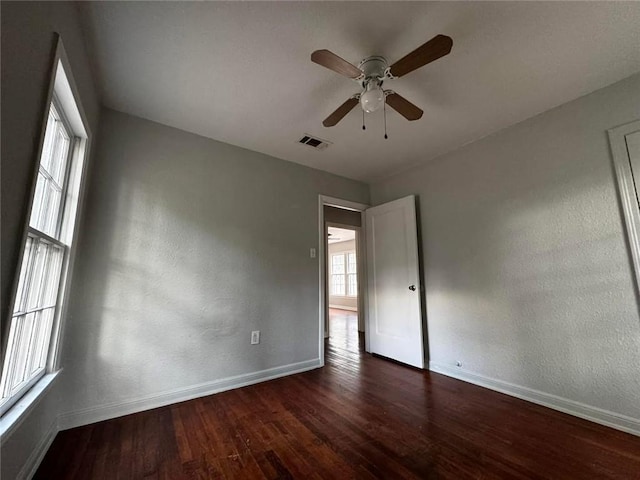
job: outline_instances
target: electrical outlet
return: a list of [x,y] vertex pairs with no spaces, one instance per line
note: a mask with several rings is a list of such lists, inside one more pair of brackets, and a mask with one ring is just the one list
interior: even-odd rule
[[259,344],[260,342],[260,331],[252,331],[251,334],[251,343],[252,345]]

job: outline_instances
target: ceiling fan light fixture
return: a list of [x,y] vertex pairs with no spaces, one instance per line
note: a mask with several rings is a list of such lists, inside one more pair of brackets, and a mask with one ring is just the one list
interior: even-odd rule
[[[383,91],[381,87],[384,81],[401,77],[437,60],[451,53],[453,42],[451,38],[445,35],[438,34],[433,38],[389,66],[385,57],[374,55],[365,58],[356,66],[326,49],[314,51],[311,55],[311,61],[355,81],[363,88],[362,92],[351,96],[321,123],[326,127],[333,127],[339,122],[360,103],[363,113],[363,130],[365,129],[364,120],[364,113],[370,113],[388,105],[402,116],[411,121],[419,120],[424,112],[419,108],[398,94],[390,90]],[[385,138],[387,138],[386,131],[386,107],[385,110]]]
[[366,91],[360,95],[360,100],[361,106],[363,110],[367,113],[371,113],[377,110],[383,106],[385,101],[385,96],[384,92],[380,86],[379,82],[369,82],[366,87]]

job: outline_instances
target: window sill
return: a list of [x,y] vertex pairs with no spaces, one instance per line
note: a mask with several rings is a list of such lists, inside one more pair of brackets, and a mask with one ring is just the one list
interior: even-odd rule
[[4,414],[0,420],[0,445],[4,444],[5,442],[21,423],[26,419],[28,415],[37,405],[51,387],[57,377],[58,377],[62,370],[44,375],[33,387]]

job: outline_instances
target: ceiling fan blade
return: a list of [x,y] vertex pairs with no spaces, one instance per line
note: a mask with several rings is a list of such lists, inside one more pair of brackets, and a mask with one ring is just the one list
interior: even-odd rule
[[311,55],[311,61],[334,71],[344,76],[354,79],[358,78],[364,74],[360,69],[333,53],[328,50],[324,49],[315,51]]
[[325,127],[329,127],[334,126],[347,114],[356,106],[359,102],[357,98],[351,98],[346,101],[322,122]]
[[386,103],[400,114],[410,121],[417,120],[421,118],[423,114],[422,110],[401,96],[396,93],[390,93],[386,98]]
[[393,64],[390,68],[391,75],[395,77],[400,77],[442,57],[450,53],[453,43],[450,37],[443,35],[438,35],[433,38],[422,45]]

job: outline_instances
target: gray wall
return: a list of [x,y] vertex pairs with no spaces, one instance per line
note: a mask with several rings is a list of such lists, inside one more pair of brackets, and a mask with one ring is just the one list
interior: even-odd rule
[[[310,259],[309,248],[318,248],[318,194],[323,194],[359,202],[369,202],[367,185],[116,112],[103,109],[94,169],[88,186],[85,231],[79,246],[75,284],[65,336],[63,384],[65,413],[138,399],[227,377],[318,358],[318,258]],[[261,345],[250,346],[250,331],[261,330]]]
[[371,194],[374,205],[410,194],[418,194],[424,259],[430,361],[450,368],[460,359],[465,370],[640,419],[640,320],[605,130],[640,118],[640,76],[636,75],[466,146],[419,167],[372,185]]
[[[7,317],[9,298],[20,252],[20,243],[25,223],[27,205],[36,163],[36,151],[44,113],[55,45],[54,32],[61,33],[91,130],[98,130],[99,102],[94,85],[79,25],[76,8],[73,4],[58,2],[2,2],[1,4],[1,101],[2,105],[1,158],[2,175],[1,180],[1,298],[0,317],[4,321]],[[23,424],[11,435],[2,447],[1,478],[13,479],[28,456],[40,440],[56,416],[55,385]]]

